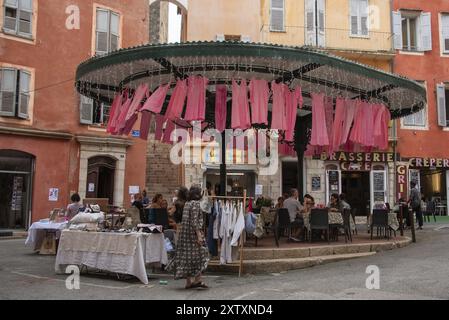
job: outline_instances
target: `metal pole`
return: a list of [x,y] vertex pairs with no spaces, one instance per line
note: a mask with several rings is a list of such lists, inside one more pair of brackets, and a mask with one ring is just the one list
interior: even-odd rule
[[220,174],[220,196],[226,196],[227,177],[226,173],[227,169],[226,162],[226,135],[224,130],[222,134],[221,149],[221,153]]
[[402,204],[399,205],[400,210],[399,214],[399,218],[400,222],[399,220],[400,233],[401,237],[404,236],[404,230],[403,225],[404,213],[403,215],[404,205]]
[[412,209],[413,210],[409,210],[409,220],[411,225],[412,241],[414,243],[416,243],[415,226],[415,223],[413,214],[414,210]]

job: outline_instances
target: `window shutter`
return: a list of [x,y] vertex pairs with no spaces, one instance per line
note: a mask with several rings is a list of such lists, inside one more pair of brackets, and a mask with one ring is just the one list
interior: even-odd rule
[[446,108],[445,85],[443,84],[437,84],[437,99],[438,119],[438,125],[444,127],[448,126],[447,125],[446,114]]
[[441,25],[442,23],[441,30],[442,34],[441,36],[442,40],[442,44],[443,52],[448,53],[449,53],[449,15],[446,14],[441,16]]
[[20,71],[19,94],[18,117],[23,119],[27,119],[29,118],[29,114],[28,112],[29,108],[30,94],[30,82],[31,76],[28,72],[22,71]]
[[369,9],[368,0],[361,0],[359,1],[360,19],[360,32],[359,34],[363,36],[368,36],[369,34]]
[[18,30],[19,34],[29,36],[33,35],[32,34],[32,12],[33,14],[32,0],[19,0],[19,23]]
[[351,35],[358,35],[359,33],[359,28],[358,24],[359,20],[359,5],[358,0],[350,0],[350,29]]
[[401,50],[403,49],[402,29],[402,17],[400,12],[396,12],[392,12],[393,23],[394,39],[394,49]]
[[17,81],[17,70],[13,69],[8,69],[0,69],[0,116],[15,116],[16,87]]
[[80,96],[80,123],[85,124],[92,124],[93,122],[93,104],[94,106],[93,100],[84,96]]
[[108,39],[109,37],[109,15],[108,11],[102,10],[98,9],[100,10],[97,10],[96,31],[96,37],[97,35],[96,44],[96,53],[99,54],[106,54],[108,53],[109,43]]
[[285,30],[284,19],[284,0],[271,0],[271,17],[270,30],[273,31],[283,31]]
[[318,46],[323,47],[325,47],[325,7],[326,5],[325,0],[318,0],[317,4],[318,14]]
[[431,51],[432,49],[432,45],[431,24],[431,13],[422,13],[420,18],[421,38],[421,51]]
[[313,46],[317,45],[316,40],[316,27],[315,16],[316,18],[315,11],[315,0],[306,0],[305,3],[305,16],[306,24],[305,33],[306,39],[305,44],[308,45]]
[[4,15],[5,13],[3,28],[7,31],[16,33],[17,32],[18,22],[18,0],[5,0],[4,6],[5,4]]

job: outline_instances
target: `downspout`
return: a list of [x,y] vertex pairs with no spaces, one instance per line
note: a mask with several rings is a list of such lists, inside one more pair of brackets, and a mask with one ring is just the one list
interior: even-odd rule
[[[397,161],[398,163],[397,154],[397,144],[398,140],[397,133],[397,119],[396,119],[394,120],[393,121],[393,135],[392,139],[394,159],[394,169],[393,167],[394,173],[394,181],[393,190],[394,194],[393,197],[394,203],[396,203],[398,199],[397,198]],[[394,36],[393,13],[393,1],[395,0],[390,0],[390,21],[391,39],[390,44],[391,42],[391,48],[394,53],[396,53],[395,49],[394,48]],[[393,58],[390,62],[390,70],[393,74],[394,72],[395,66],[394,61],[395,57],[393,57]]]

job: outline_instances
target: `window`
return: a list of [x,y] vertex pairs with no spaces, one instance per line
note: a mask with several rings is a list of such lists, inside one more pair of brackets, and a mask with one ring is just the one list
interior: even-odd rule
[[32,37],[32,25],[33,7],[32,0],[5,0],[4,5],[4,14],[3,31],[6,33],[10,33],[30,38]]
[[369,22],[368,17],[369,11],[368,4],[368,0],[350,0],[350,28],[351,36],[358,36],[367,37],[369,34]]
[[116,13],[109,10],[103,9],[97,9],[96,24],[96,55],[103,55],[111,52],[119,48],[119,43],[120,35],[119,31],[120,21],[120,15]]
[[108,104],[99,102],[90,98],[84,97],[86,96],[81,96],[80,101],[80,123],[85,124],[92,124],[100,126],[106,127],[109,119],[110,110],[111,106]]
[[441,40],[442,52],[446,54],[449,54],[449,14],[442,14],[441,17]]
[[25,71],[12,68],[0,68],[0,116],[11,117],[15,117],[23,119],[28,119],[28,111],[30,99],[30,84],[31,74]]
[[[424,127],[426,124],[426,117],[427,111],[426,113],[427,106],[418,112],[408,116],[403,119],[403,125],[406,126],[419,126]],[[419,82],[424,85],[424,82]]]
[[305,0],[305,32],[306,34],[305,45],[325,47],[325,0]]
[[285,31],[284,10],[284,0],[271,0],[270,21],[270,31]]
[[410,51],[432,51],[431,21],[431,14],[429,13],[403,10],[398,12],[393,12],[394,40],[394,48],[399,50]]

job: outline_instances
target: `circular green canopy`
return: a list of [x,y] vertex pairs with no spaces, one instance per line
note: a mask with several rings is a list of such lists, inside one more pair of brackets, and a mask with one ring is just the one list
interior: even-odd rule
[[215,84],[231,84],[232,79],[264,79],[268,81],[284,82],[292,88],[301,86],[304,98],[304,109],[297,112],[300,116],[311,111],[311,93],[323,93],[332,98],[342,97],[353,99],[362,99],[377,103],[383,103],[389,108],[393,118],[398,118],[417,112],[423,108],[426,103],[426,89],[421,85],[414,81],[308,47],[291,47],[275,45],[235,42],[192,42],[190,43],[147,45],[119,50],[105,56],[94,57],[84,62],[78,67],[76,75],[76,86],[79,93],[88,97],[105,102],[111,102],[115,95],[124,88],[136,88],[142,83],[148,83],[152,90],[163,84],[170,83],[173,88],[177,79],[183,79],[193,75],[201,75],[209,79],[207,97],[214,96]]

